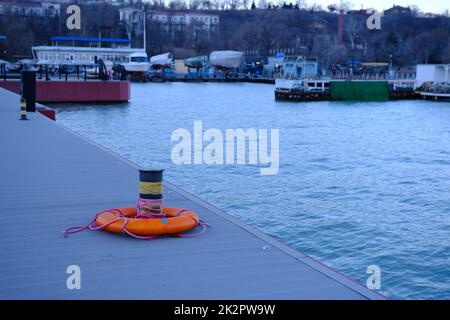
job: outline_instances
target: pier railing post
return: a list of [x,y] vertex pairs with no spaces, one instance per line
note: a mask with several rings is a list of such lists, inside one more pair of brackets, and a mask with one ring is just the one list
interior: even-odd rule
[[48,73],[48,65],[45,65],[45,80],[48,81],[50,80]]

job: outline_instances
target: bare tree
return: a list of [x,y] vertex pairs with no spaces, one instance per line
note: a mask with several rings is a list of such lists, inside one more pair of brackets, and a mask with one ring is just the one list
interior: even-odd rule
[[185,2],[181,0],[171,0],[169,3],[169,9],[174,10],[184,10],[188,9],[188,8]]
[[6,52],[5,56],[9,59],[13,59],[16,55],[26,56],[32,54],[29,50],[29,44],[33,42],[34,37],[34,33],[32,29],[28,28],[27,23],[22,19],[18,19],[11,11],[5,11],[0,20],[0,29],[1,33],[7,37],[7,39],[5,44]]
[[344,30],[347,37],[350,42],[350,47],[353,51],[356,47],[357,40],[361,38],[361,35],[362,31],[366,30],[365,21],[362,20],[364,19],[359,19],[354,15],[348,15],[345,23],[345,27]]

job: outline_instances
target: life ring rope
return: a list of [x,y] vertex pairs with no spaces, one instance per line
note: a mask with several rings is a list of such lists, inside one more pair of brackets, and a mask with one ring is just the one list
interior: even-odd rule
[[[63,230],[64,237],[68,237],[71,234],[77,233],[86,230],[100,230],[104,229],[110,225],[119,221],[124,221],[120,228],[122,233],[131,237],[144,240],[153,240],[161,238],[165,236],[180,238],[185,237],[195,237],[203,234],[210,225],[206,222],[200,219],[192,217],[196,223],[196,227],[199,227],[201,230],[195,233],[187,234],[179,234],[181,233],[164,235],[152,236],[141,236],[133,233],[126,228],[127,225],[130,219],[147,219],[145,218],[154,219],[161,216],[163,218],[167,215],[163,212],[162,214],[155,214],[151,213],[151,217],[141,214],[139,203],[138,199],[138,208],[136,217],[131,218],[127,217],[118,209],[110,209],[102,211],[96,214],[92,221],[86,225],[82,226],[74,226],[67,229]],[[97,217],[106,213],[110,213],[115,214],[116,218],[104,224],[100,225],[97,222]],[[184,212],[190,211],[185,209],[181,209],[173,216],[178,217]]]
[[163,209],[163,199],[145,199],[139,198],[137,201],[137,212],[138,212],[137,216],[139,217],[154,218],[154,217],[159,218],[164,218],[166,215],[162,209]]

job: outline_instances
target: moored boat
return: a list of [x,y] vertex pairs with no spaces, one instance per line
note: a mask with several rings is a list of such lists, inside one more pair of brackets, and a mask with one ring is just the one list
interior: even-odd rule
[[243,53],[238,51],[225,50],[225,51],[212,51],[209,57],[210,64],[213,66],[218,67],[229,69],[234,68],[238,68],[242,65],[243,61]]
[[165,53],[153,56],[150,59],[150,64],[152,67],[153,68],[164,68],[171,67],[173,63],[173,57],[171,53],[167,52],[168,53]]
[[145,73],[149,70],[150,65],[147,54],[146,53],[142,51],[143,52],[138,52],[130,54],[130,62],[126,63],[122,63],[128,73]]

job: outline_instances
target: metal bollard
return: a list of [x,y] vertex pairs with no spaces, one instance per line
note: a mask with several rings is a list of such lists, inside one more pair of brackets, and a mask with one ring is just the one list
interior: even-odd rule
[[26,101],[24,98],[21,98],[20,101],[20,120],[28,120],[27,118]]
[[159,169],[157,170],[139,170],[140,181],[139,196],[138,204],[139,210],[142,215],[147,215],[152,216],[161,215],[163,208],[163,188],[162,184],[163,176],[163,170]]

